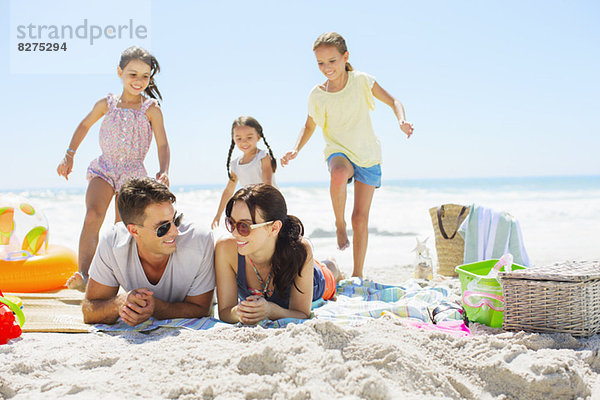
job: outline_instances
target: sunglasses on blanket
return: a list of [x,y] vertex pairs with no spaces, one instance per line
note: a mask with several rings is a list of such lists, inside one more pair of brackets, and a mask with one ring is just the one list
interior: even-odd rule
[[232,233],[237,229],[238,233],[242,236],[248,236],[251,232],[252,229],[267,225],[275,221],[269,221],[261,223],[255,224],[250,224],[246,222],[242,221],[236,221],[230,217],[225,217],[225,226],[228,231]]
[[[162,224],[157,227],[156,230],[151,228],[144,227],[143,225],[137,225],[145,229],[154,230],[156,231],[156,234],[159,238],[164,236],[168,233],[171,228],[171,221]],[[177,212],[175,212],[172,223],[176,226],[174,227],[179,227],[183,216],[183,212],[178,215],[177,216]]]

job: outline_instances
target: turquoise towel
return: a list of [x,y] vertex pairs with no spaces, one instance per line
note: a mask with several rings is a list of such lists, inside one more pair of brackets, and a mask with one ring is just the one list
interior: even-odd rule
[[513,216],[506,212],[498,212],[491,209],[473,204],[470,208],[469,214],[459,229],[459,233],[463,238],[465,242],[464,253],[464,263],[466,264],[489,259],[497,259],[508,252],[513,255],[515,263],[525,266],[531,266],[530,261],[526,250],[524,244],[519,222]]

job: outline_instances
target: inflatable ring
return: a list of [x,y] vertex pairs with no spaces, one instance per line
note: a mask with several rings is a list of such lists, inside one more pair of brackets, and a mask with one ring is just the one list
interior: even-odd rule
[[30,256],[25,256],[10,260],[0,259],[0,290],[8,292],[23,292],[28,293],[55,290],[65,287],[66,281],[78,270],[76,254],[70,249],[62,246],[54,245],[50,245],[45,254]]

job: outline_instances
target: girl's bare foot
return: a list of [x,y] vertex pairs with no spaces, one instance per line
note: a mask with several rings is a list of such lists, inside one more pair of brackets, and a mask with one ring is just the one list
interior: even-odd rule
[[80,272],[75,272],[68,280],[66,284],[69,289],[80,290],[78,291],[85,292],[86,288],[86,283],[83,277]]
[[336,228],[336,232],[338,248],[340,250],[344,250],[350,246],[350,245],[347,234],[346,227],[344,226],[345,227],[340,227]]

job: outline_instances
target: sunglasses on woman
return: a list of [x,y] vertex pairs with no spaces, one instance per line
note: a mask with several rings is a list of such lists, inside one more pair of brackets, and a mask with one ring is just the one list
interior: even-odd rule
[[232,233],[236,229],[241,236],[248,236],[251,232],[252,229],[267,225],[275,221],[269,221],[261,223],[254,224],[250,224],[246,222],[242,221],[236,221],[230,217],[225,217],[225,225],[227,230]]
[[[171,221],[163,223],[156,228],[156,234],[159,238],[164,236],[168,233],[171,228]],[[181,212],[178,216],[176,211],[172,222],[175,226],[175,227],[179,227],[180,226],[183,215]],[[142,225],[137,225],[145,229],[153,230],[155,229],[145,227]]]

